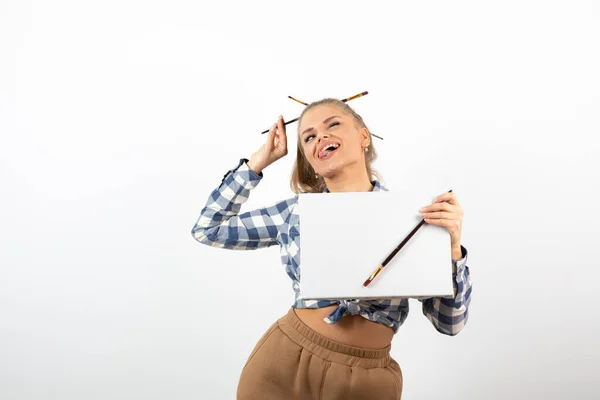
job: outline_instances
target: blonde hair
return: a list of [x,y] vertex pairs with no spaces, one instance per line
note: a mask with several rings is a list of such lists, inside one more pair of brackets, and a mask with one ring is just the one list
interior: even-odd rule
[[[297,194],[302,193],[321,193],[324,189],[326,184],[322,176],[315,177],[316,173],[306,158],[303,151],[300,140],[298,140],[297,150],[297,154],[290,181],[290,186],[293,192]],[[353,117],[355,123],[358,128],[366,128],[369,132],[369,151],[364,153],[367,174],[371,182],[374,178],[381,180],[381,175],[371,166],[377,158],[377,153],[373,143],[371,134],[361,116],[354,111],[350,106],[340,100],[331,98],[326,98],[309,104],[303,111],[298,120],[298,131],[303,116],[309,110],[320,105],[332,105],[336,106],[343,112]]]

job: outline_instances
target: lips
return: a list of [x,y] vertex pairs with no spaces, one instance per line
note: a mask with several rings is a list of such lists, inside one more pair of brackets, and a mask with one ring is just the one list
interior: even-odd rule
[[320,145],[320,149],[317,153],[317,157],[320,161],[321,160],[328,157],[337,150],[340,146],[340,144],[336,142],[332,141],[326,141],[321,147]]

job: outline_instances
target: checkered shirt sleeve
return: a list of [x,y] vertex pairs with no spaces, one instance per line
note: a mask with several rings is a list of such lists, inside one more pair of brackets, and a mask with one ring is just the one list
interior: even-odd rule
[[437,331],[446,335],[453,336],[460,332],[467,322],[468,318],[468,308],[471,300],[472,282],[469,268],[466,264],[468,255],[465,247],[461,246],[462,258],[458,260],[453,260],[453,275],[454,297],[438,297],[419,299],[422,304],[422,312],[433,325]]
[[219,187],[211,193],[200,215],[191,232],[194,239],[201,243],[216,247],[237,250],[251,250],[268,247],[279,244],[280,232],[289,213],[289,203],[283,200],[271,206],[257,209],[239,214],[242,204],[248,200],[250,191],[258,185],[263,176],[262,172],[257,175],[247,164],[248,159],[242,158],[237,167],[225,174]]

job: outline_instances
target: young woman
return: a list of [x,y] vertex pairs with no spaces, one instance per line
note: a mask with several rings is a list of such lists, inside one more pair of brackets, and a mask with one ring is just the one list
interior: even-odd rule
[[[219,187],[212,192],[192,231],[193,237],[201,243],[228,249],[250,250],[276,245],[281,246],[281,261],[293,283],[296,299],[289,312],[270,327],[256,345],[242,370],[237,393],[238,399],[400,399],[403,385],[401,369],[390,353],[392,338],[408,315],[408,299],[302,301],[299,297],[300,261],[299,211],[297,207],[298,194],[302,192],[335,192],[388,190],[373,175],[378,176],[370,167],[377,156],[368,129],[360,116],[344,102],[334,99],[325,99],[306,106],[298,121],[298,148],[291,183],[295,196],[267,207],[239,214],[240,208],[263,177],[262,170],[288,153],[286,131],[282,117],[271,127],[265,144],[248,159],[241,159],[236,167],[225,174]],[[456,335],[467,322],[471,288],[469,269],[466,265],[467,251],[460,243],[463,212],[454,193],[442,193],[431,205],[425,205],[421,212],[426,222],[447,228],[450,234],[455,295],[451,298],[435,298],[419,299],[424,314],[438,331],[447,335]]]

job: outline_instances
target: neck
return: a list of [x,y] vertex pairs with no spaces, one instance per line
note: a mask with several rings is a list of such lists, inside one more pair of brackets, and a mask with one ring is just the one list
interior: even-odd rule
[[362,173],[350,173],[350,171],[346,172],[342,171],[334,176],[324,178],[327,188],[331,192],[365,192],[372,191],[374,187],[367,174],[366,169],[362,169]]

